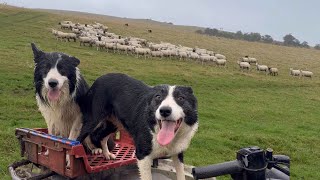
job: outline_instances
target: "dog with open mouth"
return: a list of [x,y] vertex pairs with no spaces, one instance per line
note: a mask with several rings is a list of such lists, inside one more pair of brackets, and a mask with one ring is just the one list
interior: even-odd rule
[[[93,136],[99,136],[91,131],[100,123],[105,122],[109,128],[105,132],[106,138],[118,129],[124,128],[129,132],[136,146],[136,156],[138,160],[138,166],[142,180],[152,180],[151,167],[153,159],[166,156],[171,156],[175,167],[178,180],[185,180],[183,160],[183,153],[188,147],[192,138],[197,130],[198,126],[197,101],[194,95],[191,87],[181,86],[160,85],[152,87],[147,85],[142,82],[124,74],[114,73],[110,73],[99,78],[95,81],[83,100],[86,101],[81,108],[83,115],[83,126],[78,140],[82,142],[88,135]],[[111,152],[106,152],[105,156],[112,156]]]
[[[82,115],[80,107],[81,99],[87,92],[89,88],[85,80],[82,76],[78,67],[80,60],[75,57],[59,52],[45,52],[41,50],[32,42],[31,45],[33,51],[35,67],[34,70],[34,76],[35,94],[38,107],[46,122],[48,130],[48,134],[59,136],[73,140],[76,140],[80,133],[82,125]],[[105,145],[89,137],[84,144],[87,150],[92,152],[94,154],[102,153],[101,147]],[[101,124],[95,128],[95,134],[102,134],[98,131],[103,131],[104,124]],[[111,138],[108,142],[103,142],[109,144],[110,151],[114,147],[114,143]],[[67,162],[68,160],[68,154],[67,156]],[[47,150],[46,154],[48,154]]]

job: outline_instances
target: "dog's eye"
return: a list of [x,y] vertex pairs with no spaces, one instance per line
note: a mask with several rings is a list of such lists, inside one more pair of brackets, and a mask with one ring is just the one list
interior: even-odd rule
[[157,100],[161,100],[161,96],[160,95],[156,95],[155,98]]
[[178,99],[179,101],[183,101],[185,98],[183,96],[179,96]]

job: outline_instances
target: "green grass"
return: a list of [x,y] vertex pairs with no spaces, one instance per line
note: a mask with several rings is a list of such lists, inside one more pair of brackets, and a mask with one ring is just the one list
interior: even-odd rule
[[[199,130],[185,155],[187,164],[200,165],[206,165],[235,159],[235,153],[239,148],[254,145],[264,148],[271,147],[278,154],[285,154],[291,157],[291,173],[293,179],[316,179],[320,177],[319,169],[320,165],[320,118],[320,79],[317,73],[320,69],[320,51],[309,49],[294,48],[211,37],[196,34],[189,28],[139,20],[130,20],[94,15],[73,13],[59,14],[55,12],[48,12],[14,8],[0,5],[0,150],[0,176],[9,179],[7,168],[8,164],[20,159],[19,152],[19,146],[14,134],[14,129],[18,127],[45,127],[44,121],[37,107],[34,95],[33,80],[33,57],[29,42],[34,42],[42,49],[46,51],[61,51],[77,57],[81,60],[80,68],[87,81],[91,84],[97,77],[110,72],[120,72],[128,74],[151,85],[160,84],[179,84],[192,86],[198,99],[199,107]],[[50,33],[51,26],[57,28],[57,22],[65,19],[84,23],[101,22],[109,26],[111,32],[145,38],[156,42],[161,40],[173,43],[210,49],[226,55],[228,59],[228,67],[224,69],[208,65],[204,66],[195,62],[185,62],[174,60],[146,59],[138,59],[134,57],[97,51],[93,48],[85,47],[79,47],[78,43],[57,42]],[[252,55],[264,64],[276,66],[280,69],[280,74],[276,77],[265,76],[253,70],[247,74],[239,71],[235,63],[238,58],[247,54]],[[290,67],[300,68],[312,70],[316,76],[312,79],[300,79],[291,77],[287,74]],[[151,34],[146,33],[147,27],[154,30]],[[124,28],[124,22],[129,22],[129,28]]]

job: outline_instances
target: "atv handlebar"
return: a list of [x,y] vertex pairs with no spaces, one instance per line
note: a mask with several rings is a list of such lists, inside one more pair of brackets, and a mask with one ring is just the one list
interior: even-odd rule
[[237,160],[233,160],[235,161],[231,161],[208,166],[202,167],[197,167],[192,169],[192,172],[195,179],[202,179],[212,177],[220,176],[228,174],[232,174],[239,173],[242,171],[242,167],[239,161]]
[[196,167],[191,170],[195,179],[203,179],[207,178],[220,176],[225,175],[231,175],[233,179],[251,180],[272,179],[278,179],[289,180],[290,172],[289,170],[290,166],[290,157],[283,155],[273,155],[273,150],[269,148],[265,151],[257,147],[249,147],[240,149],[237,153],[237,160],[201,167]]

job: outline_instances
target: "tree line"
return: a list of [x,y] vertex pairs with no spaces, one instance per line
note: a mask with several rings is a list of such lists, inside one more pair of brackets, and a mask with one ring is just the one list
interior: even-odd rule
[[[261,42],[273,44],[288,46],[299,47],[306,48],[310,48],[310,45],[305,41],[301,42],[291,34],[288,34],[283,37],[283,42],[277,41],[272,38],[272,36],[265,34],[267,35],[262,35],[259,33],[255,32],[247,33],[243,33],[242,31],[238,31],[235,33],[216,29],[216,28],[210,29],[212,28],[207,28],[203,30],[197,30],[196,33],[208,35],[213,36],[222,37],[231,39],[235,39],[248,41],[253,42]],[[314,48],[320,50],[320,44],[318,44],[314,46]]]

